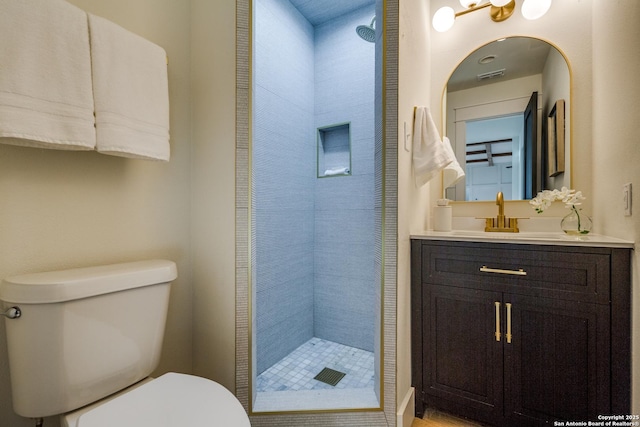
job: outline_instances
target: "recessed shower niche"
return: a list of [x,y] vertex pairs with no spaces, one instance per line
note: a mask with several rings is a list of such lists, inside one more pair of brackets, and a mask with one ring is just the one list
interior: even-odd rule
[[317,128],[317,172],[319,178],[337,176],[351,175],[351,151],[350,122]]
[[343,2],[334,0],[253,0],[251,100],[252,108],[250,163],[250,260],[249,283],[251,332],[250,339],[249,409],[251,414],[358,409],[380,411],[382,403],[381,379],[382,365],[382,263],[380,259],[382,236],[380,206],[382,159],[375,132],[376,44],[360,37],[355,28],[372,20],[377,4],[372,0]]

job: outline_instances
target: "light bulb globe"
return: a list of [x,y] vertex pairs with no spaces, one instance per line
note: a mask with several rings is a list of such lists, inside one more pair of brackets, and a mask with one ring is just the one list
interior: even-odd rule
[[552,0],[524,0],[522,7],[521,12],[524,18],[530,20],[534,20],[538,19],[544,15],[549,9],[551,5]]
[[506,5],[512,1],[513,0],[490,0],[490,2],[493,6],[498,7],[502,7]]
[[432,24],[434,29],[439,32],[444,32],[448,30],[453,26],[455,19],[455,14],[454,10],[450,7],[442,7],[436,11],[433,17]]

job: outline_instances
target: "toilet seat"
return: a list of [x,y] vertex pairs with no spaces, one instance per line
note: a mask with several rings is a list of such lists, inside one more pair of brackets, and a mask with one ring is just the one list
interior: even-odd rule
[[250,427],[250,422],[241,404],[231,392],[216,382],[190,375],[174,373],[167,373],[158,378],[145,383],[104,403],[96,405],[78,415],[66,417],[77,419],[75,427],[135,427],[211,426],[230,427]]

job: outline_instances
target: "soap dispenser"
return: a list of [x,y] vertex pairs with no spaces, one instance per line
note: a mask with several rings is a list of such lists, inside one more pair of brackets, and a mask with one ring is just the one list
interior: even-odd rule
[[440,199],[436,201],[436,205],[434,208],[434,218],[433,227],[434,231],[452,231],[452,206],[449,205],[449,199]]

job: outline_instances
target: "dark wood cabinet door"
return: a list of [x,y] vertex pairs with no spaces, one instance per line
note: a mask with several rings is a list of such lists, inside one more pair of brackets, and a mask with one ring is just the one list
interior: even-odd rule
[[[424,363],[423,380],[426,405],[450,411],[459,415],[489,422],[501,418],[503,413],[503,330],[496,339],[496,303],[500,309],[502,293],[433,285],[425,289],[423,327]],[[503,329],[504,319],[500,319],[499,326]]]
[[505,367],[505,413],[509,425],[527,426],[552,425],[554,420],[568,420],[577,421],[596,420],[597,415],[610,413],[609,348],[609,307],[605,305],[540,298],[509,294],[504,294],[504,304],[511,304],[511,342],[504,343]]

